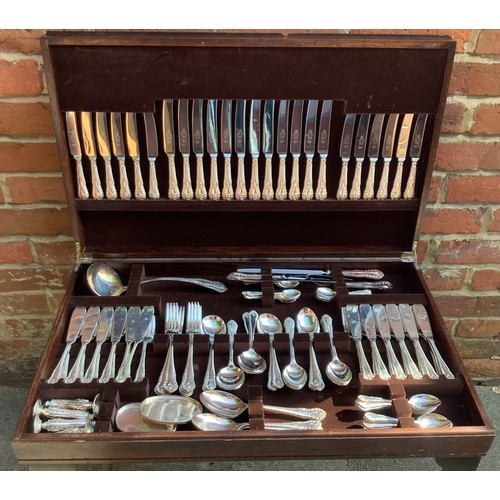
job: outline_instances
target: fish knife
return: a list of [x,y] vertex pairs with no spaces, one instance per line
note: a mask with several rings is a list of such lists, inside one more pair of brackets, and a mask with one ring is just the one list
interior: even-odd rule
[[359,200],[361,196],[361,186],[362,166],[365,158],[368,140],[368,130],[370,119],[370,114],[362,114],[359,120],[356,133],[356,137],[354,145],[354,156],[356,160],[356,163],[354,176],[350,194],[350,199],[355,200]]
[[80,142],[78,134],[77,118],[76,113],[71,111],[66,113],[67,136],[70,152],[76,163],[77,187],[78,197],[81,199],[89,199],[89,194],[83,170],[82,161],[82,154]]
[[190,159],[190,138],[189,115],[189,101],[186,99],[180,99],[178,105],[178,133],[179,149],[183,158],[183,174],[181,196],[183,200],[192,200],[194,196],[192,185],[189,157]]
[[232,100],[223,100],[221,107],[221,131],[220,144],[224,159],[224,173],[222,195],[223,200],[230,200],[234,199],[234,194],[231,163],[232,147]]
[[173,99],[165,99],[163,102],[162,114],[163,136],[163,147],[168,159],[168,172],[169,176],[168,183],[168,199],[173,200],[179,200],[181,196],[178,184],[175,163],[175,141],[174,120]]
[[219,200],[221,196],[219,184],[217,159],[218,153],[218,141],[217,118],[217,100],[211,98],[207,103],[207,121],[206,125],[207,129],[207,151],[210,157],[211,162],[210,171],[210,181],[208,195],[210,200]]
[[342,167],[337,194],[337,199],[346,200],[348,196],[348,165],[352,152],[352,146],[354,130],[356,118],[356,114],[347,114],[345,118],[340,149],[340,154],[342,161]]
[[111,347],[106,364],[99,379],[99,383],[106,383],[115,378],[115,369],[116,351],[117,345],[120,341],[123,335],[125,327],[128,310],[126,306],[119,306],[115,308],[111,329],[110,335]]
[[252,158],[251,175],[249,194],[249,198],[252,200],[257,200],[261,198],[260,184],[259,179],[259,167],[258,163],[260,152],[261,114],[261,100],[251,100],[251,107],[249,123],[249,151]]
[[83,141],[84,151],[90,162],[91,166],[92,192],[92,197],[99,200],[103,199],[104,195],[97,165],[97,155],[95,143],[93,124],[91,112],[81,112],[81,120]]
[[135,189],[134,191],[136,199],[141,200],[146,199],[146,193],[142,176],[140,161],[140,152],[139,147],[136,114],[133,112],[127,112],[125,116],[125,131],[129,156],[132,158],[134,165],[134,169]]
[[314,197],[319,200],[325,200],[327,197],[326,174],[326,162],[328,154],[330,138],[330,130],[333,101],[331,100],[325,100],[322,105],[319,128],[317,150],[320,158],[320,162],[318,182]]
[[111,136],[113,152],[118,161],[119,165],[120,191],[120,198],[128,201],[131,197],[131,192],[128,179],[125,163],[126,154],[125,151],[124,141],[122,125],[121,113],[117,112],[111,112]]
[[126,347],[123,359],[121,365],[115,378],[115,381],[119,383],[125,382],[130,376],[131,365],[133,356],[138,345],[137,339],[139,334],[139,322],[141,314],[141,308],[138,306],[132,306],[128,309],[125,327],[125,337]]
[[405,114],[401,125],[396,150],[396,156],[398,161],[396,174],[390,196],[392,200],[395,200],[401,198],[402,183],[403,165],[407,155],[411,126],[414,114]]
[[290,139],[290,152],[293,160],[291,182],[289,192],[289,200],[300,200],[299,169],[299,162],[301,153],[302,141],[303,100],[295,100],[292,109],[292,115]]
[[376,114],[373,120],[368,147],[368,153],[367,155],[370,161],[369,166],[369,170],[365,188],[363,195],[363,199],[368,200],[373,199],[374,195],[375,169],[376,163],[379,157],[381,136],[385,115],[383,114]]
[[203,115],[203,100],[194,98],[192,108],[192,146],[196,159],[196,177],[195,198],[199,200],[205,200],[207,197],[207,193],[205,180],[203,163],[204,149]]
[[265,200],[272,200],[274,197],[274,193],[272,171],[272,161],[274,146],[274,114],[275,100],[266,100],[264,104],[262,140],[262,146],[265,159],[265,173],[262,197]]
[[358,305],[349,304],[342,308],[342,316],[344,327],[347,333],[349,333],[355,343],[358,359],[360,371],[364,378],[370,380],[374,378],[374,375],[366,358],[362,344],[362,333],[361,320]]
[[246,187],[245,170],[244,163],[246,151],[246,100],[238,100],[236,104],[235,121],[235,150],[238,160],[237,174],[236,191],[235,196],[237,200],[246,200],[248,195]]
[[410,199],[414,198],[415,192],[416,171],[418,160],[419,162],[422,147],[423,137],[425,130],[427,118],[427,114],[419,114],[417,118],[412,137],[412,143],[411,143],[409,155],[411,159],[411,165],[410,172],[406,187],[403,196],[404,199]]
[[304,151],[306,158],[306,166],[303,186],[301,198],[305,200],[310,200],[314,198],[313,183],[313,160],[316,149],[316,128],[317,120],[318,100],[310,100],[308,104],[305,127],[304,140]]
[[389,169],[390,163],[393,157],[394,145],[396,130],[398,119],[398,114],[390,114],[387,122],[382,149],[382,155],[384,163],[382,174],[376,196],[378,200],[383,200],[387,199],[388,193],[388,187]]
[[149,164],[149,198],[154,199],[159,199],[160,195],[159,191],[155,165],[159,150],[158,145],[157,130],[154,115],[152,112],[143,113],[145,128],[147,153]]
[[276,200],[286,200],[287,196],[286,167],[286,159],[288,152],[289,119],[289,100],[281,100],[279,106],[276,139],[276,147],[279,158],[279,169],[277,185],[275,196]]
[[105,163],[106,194],[106,199],[117,199],[117,194],[111,163],[111,151],[109,137],[108,133],[107,116],[105,112],[96,112],[96,130],[98,149]]

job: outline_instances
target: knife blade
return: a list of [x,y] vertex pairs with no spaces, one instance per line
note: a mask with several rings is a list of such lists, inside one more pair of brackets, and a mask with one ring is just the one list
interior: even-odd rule
[[140,337],[142,344],[142,350],[139,363],[134,380],[134,382],[139,382],[143,380],[145,376],[145,368],[147,344],[151,342],[154,338],[156,325],[153,306],[145,306],[141,312],[139,330],[141,334]]
[[264,104],[263,128],[262,135],[263,152],[265,157],[265,173],[262,197],[265,200],[272,200],[274,197],[274,193],[272,173],[272,160],[274,149],[274,116],[275,100],[266,100]]
[[361,187],[362,165],[366,155],[366,151],[368,140],[368,130],[370,119],[370,114],[362,114],[359,120],[357,128],[356,137],[354,145],[354,155],[356,162],[355,172],[350,194],[350,199],[357,200],[361,198]]
[[125,158],[126,156],[124,143],[121,113],[117,112],[112,112],[110,121],[111,125],[111,141],[114,155],[117,159],[119,164],[120,192],[120,198],[128,201],[131,197],[131,193],[125,163]]
[[401,198],[402,182],[403,166],[407,155],[411,126],[414,114],[405,114],[400,128],[396,150],[396,156],[398,161],[396,174],[391,192],[391,199],[394,200]]
[[217,160],[218,152],[218,141],[217,118],[217,100],[211,98],[207,103],[207,125],[206,123],[207,131],[207,151],[209,154],[211,162],[210,171],[210,180],[208,196],[212,200],[219,200],[221,196],[219,184]]
[[248,195],[246,186],[244,162],[246,151],[246,100],[238,100],[236,104],[235,121],[235,150],[238,160],[237,176],[236,191],[235,196],[237,200],[245,200]]
[[313,183],[313,160],[316,149],[316,130],[317,120],[318,100],[310,100],[308,104],[306,115],[304,138],[304,151],[306,158],[306,166],[303,187],[301,197],[305,200],[310,200],[314,198]]
[[289,120],[289,100],[281,100],[279,106],[276,139],[276,147],[279,158],[279,172],[276,192],[275,196],[277,200],[286,200],[287,196],[286,167],[286,159],[288,152]]
[[107,116],[105,112],[96,112],[96,132],[98,148],[99,152],[105,163],[106,193],[106,198],[111,199],[117,199],[117,194],[111,163],[111,151],[108,131]]
[[232,100],[222,100],[221,111],[221,128],[220,145],[224,158],[224,173],[222,195],[223,200],[230,200],[234,199],[234,195],[231,164],[232,146],[232,130],[233,132],[232,123]]
[[99,200],[104,198],[104,194],[101,183],[97,166],[97,155],[94,134],[92,117],[92,113],[88,112],[81,112],[81,119],[83,143],[85,153],[89,160],[91,165],[92,193],[92,197]]
[[189,114],[189,101],[186,99],[180,99],[178,105],[178,133],[179,149],[183,158],[183,175],[181,195],[182,199],[187,200],[192,200],[194,196],[192,185],[189,159],[190,155],[190,137]]
[[326,162],[329,150],[331,119],[333,104],[333,100],[325,100],[322,104],[318,136],[317,152],[318,152],[320,158],[320,162],[318,182],[315,194],[315,198],[319,200],[325,200],[327,197],[326,172]]
[[292,173],[289,194],[289,199],[294,200],[300,200],[299,162],[302,150],[303,112],[303,107],[304,103],[303,100],[295,100],[292,109],[292,116],[290,136],[290,152],[292,156]]
[[340,150],[340,154],[342,161],[342,167],[337,194],[337,199],[344,200],[348,198],[348,165],[352,152],[352,145],[356,118],[356,114],[347,114],[345,118],[342,135]]
[[252,200],[256,200],[260,199],[261,195],[259,177],[259,167],[258,163],[261,145],[260,139],[261,133],[261,100],[252,100],[251,103],[249,125],[249,152],[252,158],[251,175],[249,194],[249,198]]
[[156,159],[159,153],[157,131],[154,115],[152,112],[143,113],[145,129],[147,154],[149,163],[149,198],[154,199],[159,199],[160,196],[156,172]]
[[110,335],[111,347],[106,364],[99,379],[99,383],[106,383],[115,378],[115,369],[116,351],[117,345],[123,336],[128,310],[126,306],[119,306],[115,308],[111,329]]
[[419,162],[425,129],[428,115],[420,113],[417,118],[412,137],[412,143],[411,143],[409,155],[411,159],[411,166],[409,175],[403,197],[405,199],[414,199],[415,193],[416,171],[418,160]]
[[399,114],[390,114],[387,123],[384,138],[382,145],[382,150],[381,154],[384,161],[383,171],[377,193],[377,200],[383,200],[387,199],[388,193],[388,185],[389,169],[390,163],[393,157],[395,136]]
[[175,164],[175,137],[173,99],[163,99],[162,116],[163,142],[163,147],[168,159],[168,190],[167,195],[170,200],[180,200],[180,195]]
[[196,159],[196,177],[195,198],[199,200],[205,200],[207,197],[207,193],[203,166],[204,146],[203,117],[203,100],[194,98],[192,108],[192,146]]
[[376,163],[379,157],[381,136],[385,115],[383,114],[376,114],[373,120],[368,147],[368,153],[367,155],[370,161],[369,166],[369,170],[366,185],[363,194],[363,199],[373,199],[374,195],[375,169]]
[[77,192],[80,199],[89,199],[89,194],[83,170],[82,161],[82,152],[78,132],[77,117],[76,113],[71,111],[66,113],[66,123],[68,143],[71,155],[72,155],[76,163],[77,185]]
[[127,141],[128,154],[132,158],[134,165],[135,195],[136,199],[141,200],[146,199],[146,193],[142,176],[140,161],[140,152],[139,147],[136,114],[133,112],[127,112],[125,116],[125,133]]

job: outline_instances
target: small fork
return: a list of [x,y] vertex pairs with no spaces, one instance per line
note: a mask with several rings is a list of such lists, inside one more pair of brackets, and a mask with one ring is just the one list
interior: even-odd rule
[[202,315],[202,308],[199,303],[189,302],[187,309],[186,332],[189,337],[189,341],[186,365],[179,388],[180,394],[184,396],[191,396],[196,386],[194,376],[193,353],[194,349],[193,345],[194,341],[194,335],[200,334]]

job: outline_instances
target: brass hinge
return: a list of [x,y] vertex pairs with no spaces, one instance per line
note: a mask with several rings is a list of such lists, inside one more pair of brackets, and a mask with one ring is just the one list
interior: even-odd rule
[[414,241],[412,246],[412,250],[408,252],[403,252],[401,256],[402,263],[403,262],[416,262],[417,260],[417,249],[418,241]]
[[82,253],[81,249],[81,245],[79,241],[75,241],[76,253],[76,260],[78,264],[85,263],[91,263],[92,261],[92,255],[87,253]]

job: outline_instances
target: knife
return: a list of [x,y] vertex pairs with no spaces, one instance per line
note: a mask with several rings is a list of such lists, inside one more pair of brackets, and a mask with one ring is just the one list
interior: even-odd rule
[[235,196],[237,200],[245,200],[247,197],[244,162],[246,151],[246,100],[238,100],[236,105],[235,122],[235,151],[237,155],[238,161],[237,179]]
[[340,154],[342,161],[342,167],[337,194],[337,199],[344,200],[348,198],[348,164],[351,156],[352,148],[352,142],[356,118],[356,114],[347,114],[345,118],[340,149]]
[[136,114],[132,112],[127,112],[125,116],[125,131],[129,156],[132,158],[134,165],[135,189],[135,196],[138,200],[142,200],[146,199],[146,194],[141,171],[140,160],[140,153],[139,148],[137,127]]
[[133,382],[141,382],[145,377],[146,359],[147,349],[147,345],[153,341],[155,334],[156,326],[156,322],[154,314],[154,306],[146,306],[143,311],[147,310],[145,316],[141,316],[141,321],[143,322],[144,334],[142,340],[142,349],[139,363],[137,368],[136,375]]
[[302,199],[306,200],[310,200],[314,198],[313,183],[313,160],[316,149],[316,126],[317,120],[318,100],[309,100],[306,116],[304,139],[304,151],[306,158],[306,167],[302,192]]
[[149,198],[154,199],[159,199],[160,195],[158,185],[155,162],[159,152],[158,145],[157,130],[154,115],[152,112],[143,113],[145,128],[147,153],[149,164]]
[[207,150],[211,160],[209,194],[209,199],[214,200],[219,200],[221,196],[219,184],[217,163],[218,149],[217,113],[217,100],[211,98],[207,103]]
[[363,199],[373,199],[374,195],[375,169],[376,163],[379,157],[381,136],[385,115],[383,114],[376,114],[373,121],[368,146],[368,157],[370,161],[367,181],[363,195]]
[[390,163],[393,157],[394,145],[396,130],[399,114],[390,114],[387,123],[384,138],[382,145],[382,150],[381,154],[384,160],[384,164],[381,178],[377,193],[377,200],[383,200],[387,199],[388,193],[388,187],[389,169]]
[[422,147],[423,139],[427,118],[427,114],[419,114],[417,118],[412,138],[409,155],[411,159],[411,165],[410,172],[406,187],[403,195],[404,199],[410,199],[414,198],[415,192],[416,171],[418,160],[419,162]]
[[185,200],[192,200],[194,196],[192,185],[189,160],[190,154],[190,138],[189,115],[189,101],[186,99],[180,99],[178,106],[178,131],[179,149],[183,158],[183,175],[181,197]]
[[272,161],[274,146],[274,114],[275,100],[266,100],[264,104],[263,128],[262,135],[263,151],[265,158],[265,175],[262,196],[263,200],[272,200],[274,197],[274,193],[272,171]]
[[259,177],[259,167],[258,163],[260,152],[260,140],[261,122],[260,124],[261,116],[261,100],[251,100],[251,106],[249,124],[249,151],[252,158],[251,175],[249,194],[249,198],[252,200],[256,200],[260,199],[261,195]]
[[365,158],[368,139],[368,130],[370,119],[370,114],[362,114],[359,120],[354,147],[354,155],[356,162],[355,172],[350,194],[350,199],[359,200],[361,196],[361,185],[362,165]]
[[111,165],[111,151],[108,132],[106,112],[96,112],[96,130],[98,149],[105,163],[106,191],[106,198],[111,199],[117,199],[117,193]]
[[199,99],[193,100],[192,113],[192,146],[196,159],[196,179],[195,198],[199,200],[205,200],[207,197],[207,193],[203,166],[204,146],[203,119],[203,100]]
[[276,192],[275,196],[277,200],[286,200],[287,196],[286,171],[286,159],[288,151],[288,143],[289,111],[289,100],[281,100],[279,105],[277,129],[276,140],[277,145],[276,147],[279,158],[279,172]]
[[125,327],[125,337],[126,347],[122,363],[114,380],[119,383],[125,382],[130,376],[131,363],[135,350],[132,346],[135,344],[138,333],[139,321],[141,313],[141,308],[138,306],[131,306],[128,310]]
[[99,379],[99,383],[106,383],[115,378],[115,370],[116,348],[123,335],[128,311],[126,306],[117,306],[114,313],[110,336],[111,347],[106,364]]
[[370,380],[374,378],[374,376],[363,349],[362,342],[362,337],[361,320],[358,307],[357,305],[348,304],[348,305],[342,308],[342,316],[344,328],[351,336],[355,343],[361,375],[366,379]]
[[292,111],[291,133],[290,138],[290,150],[293,162],[292,167],[292,172],[291,183],[289,193],[289,199],[294,200],[300,200],[299,171],[299,161],[301,153],[302,143],[302,130],[303,100],[295,100]]
[[230,200],[234,199],[234,195],[231,164],[232,146],[232,100],[223,100],[221,108],[221,131],[220,144],[224,159],[224,174],[222,194],[222,198],[225,200]]
[[78,132],[76,112],[66,112],[66,120],[68,141],[70,152],[76,162],[77,186],[78,197],[81,199],[88,199],[89,195],[83,170],[82,161],[82,155]]
[[163,102],[162,114],[163,136],[163,146],[168,159],[168,170],[169,174],[168,189],[168,199],[173,200],[180,200],[180,192],[176,173],[175,162],[175,139],[174,122],[173,99],[165,99]]
[[126,155],[124,145],[123,131],[122,126],[121,113],[115,112],[111,112],[111,135],[113,152],[118,161],[119,165],[120,187],[120,198],[128,201],[131,197],[131,193],[125,163],[125,159]]
[[91,166],[92,190],[92,197],[99,200],[104,198],[102,187],[97,166],[97,155],[95,143],[92,119],[92,113],[88,112],[81,112],[81,118],[83,141],[84,150],[86,155],[89,159]]
[[315,194],[315,198],[319,200],[325,200],[327,197],[326,174],[326,162],[329,150],[330,134],[331,118],[333,102],[332,100],[324,100],[322,106],[319,128],[317,150],[320,158],[320,162],[318,182]]
[[414,114],[405,114],[401,125],[396,150],[396,156],[398,160],[397,170],[390,196],[392,200],[398,199],[401,197],[402,181],[403,165],[407,155],[411,126]]

